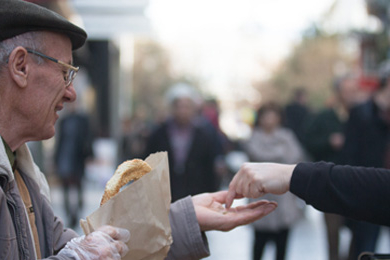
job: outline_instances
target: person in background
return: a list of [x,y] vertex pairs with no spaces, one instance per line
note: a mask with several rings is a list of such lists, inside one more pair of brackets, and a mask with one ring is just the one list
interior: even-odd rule
[[[93,158],[92,141],[93,141],[89,117],[86,113],[82,113],[79,109],[76,102],[67,105],[68,113],[60,120],[59,125],[54,159],[55,159],[56,171],[57,174],[60,179],[64,195],[64,207],[70,221],[70,227],[75,228],[78,223],[79,218],[78,213],[83,209],[83,181],[85,174],[85,165],[87,160]],[[75,201],[70,199],[75,197],[70,192],[75,190],[77,195]]]
[[[389,81],[390,71],[389,64],[383,64],[379,73],[380,79],[378,88],[367,101],[355,107],[351,110],[349,119],[346,126],[346,141],[343,153],[346,159],[346,164],[354,166],[358,166],[382,168],[390,169],[390,115],[390,85]],[[351,221],[353,247],[351,249],[350,255],[349,259],[356,259],[361,252],[368,251],[374,251],[376,246],[380,231],[380,226],[371,223],[360,221]]]
[[220,140],[222,150],[222,154],[226,154],[228,152],[232,149],[232,144],[228,137],[223,131],[220,126],[219,119],[220,121],[220,110],[219,105],[217,100],[213,98],[212,98],[205,100],[202,105],[201,112],[201,116],[203,116],[210,123],[214,130],[216,130],[218,135],[218,139]]
[[218,155],[215,161],[215,171],[220,181],[220,187],[226,186],[230,181],[232,177],[228,166],[226,161],[226,157],[234,148],[234,144],[229,138],[223,131],[220,126],[220,110],[218,101],[213,98],[205,100],[202,104],[200,117],[202,117],[206,120],[205,125],[210,128],[211,135],[216,135],[216,147],[218,147],[222,150],[216,152]]
[[284,126],[292,130],[302,145],[304,138],[304,129],[306,120],[310,118],[311,112],[307,104],[307,92],[303,87],[299,87],[294,90],[292,100],[285,106],[284,111]]
[[149,154],[146,154],[146,150],[147,142],[153,128],[152,124],[148,122],[145,110],[142,108],[138,108],[130,118],[125,118],[122,122],[122,135],[119,141],[118,148],[118,165],[124,161],[135,158],[144,158]]
[[338,164],[342,164],[346,161],[344,160],[342,150],[344,146],[345,136],[345,126],[349,116],[350,109],[356,104],[353,91],[357,84],[357,77],[351,73],[335,80],[333,87],[333,94],[328,103],[328,107],[315,114],[308,122],[304,132],[305,133],[304,144],[307,150],[312,157],[314,161],[318,161],[322,160]]
[[[79,69],[72,65],[72,50],[78,49],[85,43],[87,36],[84,30],[74,25],[59,15],[40,6],[20,0],[2,0],[0,7],[0,132],[1,139],[0,154],[0,253],[1,259],[87,259],[91,260],[104,259],[120,259],[129,251],[126,243],[131,236],[128,230],[111,226],[104,226],[86,236],[80,236],[71,229],[64,227],[62,220],[56,216],[50,204],[50,192],[46,178],[34,162],[26,143],[30,141],[44,140],[53,137],[55,133],[55,124],[59,117],[58,113],[67,104],[74,102],[77,96],[72,82]],[[182,199],[171,205],[169,214],[173,240],[167,259],[197,259],[210,255],[204,231],[217,229],[227,231],[260,218],[274,210],[277,203],[264,201],[243,206],[228,211],[221,205],[226,199],[227,191],[212,193],[206,193]]]
[[[307,150],[314,161],[321,161],[332,162],[338,164],[345,164],[345,155],[343,151],[345,138],[345,128],[349,115],[350,108],[355,105],[354,90],[357,85],[357,77],[353,74],[347,74],[339,78],[335,79],[333,87],[333,97],[329,103],[329,107],[324,109],[315,115],[308,122],[305,132],[304,142]],[[341,258],[339,250],[340,232],[341,228],[345,227],[347,220],[343,217],[335,214],[325,213],[324,218],[326,226],[328,246],[328,260],[337,260]]]
[[152,132],[148,141],[147,150],[147,154],[167,150],[169,161],[172,201],[175,201],[189,195],[194,195],[199,193],[215,191],[219,189],[219,177],[215,172],[216,160],[222,152],[221,142],[216,130],[210,122],[199,116],[199,95],[192,86],[185,83],[178,83],[171,87],[167,94],[167,98],[171,109],[171,116],[165,122]]
[[[304,159],[304,153],[295,135],[291,130],[282,127],[282,111],[281,107],[274,103],[268,103],[261,106],[258,110],[252,134],[243,146],[246,153],[251,161],[258,162],[298,163]],[[297,197],[290,193],[279,196],[268,194],[263,198],[278,202],[278,208],[268,216],[252,224],[254,231],[253,260],[261,260],[266,243],[270,241],[274,242],[276,246],[276,254],[275,259],[280,260],[285,259],[289,233],[294,224],[303,216],[303,210],[299,205]]]

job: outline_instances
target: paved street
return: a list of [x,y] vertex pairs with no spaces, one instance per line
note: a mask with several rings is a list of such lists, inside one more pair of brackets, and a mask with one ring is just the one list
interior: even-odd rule
[[[306,216],[293,230],[290,239],[287,260],[327,260],[325,233],[324,224],[322,220],[322,214],[311,207],[307,207],[306,212]],[[212,260],[251,260],[251,254],[252,234],[250,226],[243,226],[229,232],[207,232],[210,246],[211,256],[205,259]],[[85,206],[81,214],[84,217],[93,212],[99,205],[103,190],[102,186],[92,182],[87,182],[84,196],[85,202]],[[66,216],[62,206],[62,193],[58,186],[52,186],[52,199],[55,211],[66,221]],[[389,247],[388,230],[386,235],[382,235],[379,242],[378,252],[390,252]],[[350,235],[348,229],[342,232],[341,246],[345,253],[350,239]],[[263,260],[274,260],[274,249],[273,245],[268,245]],[[81,234],[81,229],[76,229]],[[242,199],[240,203],[245,203]]]

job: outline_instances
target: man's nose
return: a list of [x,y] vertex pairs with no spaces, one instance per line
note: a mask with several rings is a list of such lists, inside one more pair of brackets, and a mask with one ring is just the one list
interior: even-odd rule
[[67,87],[66,88],[64,96],[66,100],[66,102],[74,102],[76,100],[77,96],[76,92],[74,88],[73,83],[72,83]]

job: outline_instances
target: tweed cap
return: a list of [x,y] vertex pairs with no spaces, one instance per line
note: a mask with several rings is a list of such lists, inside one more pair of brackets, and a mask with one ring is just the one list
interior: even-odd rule
[[58,14],[54,12],[35,4],[26,2],[21,0],[0,0],[0,41],[2,41],[27,32],[36,31],[50,31],[65,34],[70,38],[73,50],[80,48],[85,43],[87,36],[86,32],[82,29],[73,24]]

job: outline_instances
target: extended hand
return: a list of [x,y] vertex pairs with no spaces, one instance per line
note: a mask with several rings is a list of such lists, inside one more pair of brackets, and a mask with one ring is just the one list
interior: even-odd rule
[[283,194],[289,190],[290,182],[295,165],[288,165],[272,163],[245,163],[240,169],[233,179],[229,186],[229,190],[226,202],[226,207],[230,208],[234,198],[246,197],[251,198],[257,198],[262,196],[267,193],[278,194]]
[[265,200],[259,201],[246,205],[233,208],[227,209],[222,205],[225,203],[228,192],[226,191],[220,191],[222,192],[209,193],[205,193],[194,196],[192,198],[197,218],[202,231],[216,230],[223,231],[230,231],[238,226],[248,224],[267,215],[274,210],[278,205],[274,202],[270,202]]

